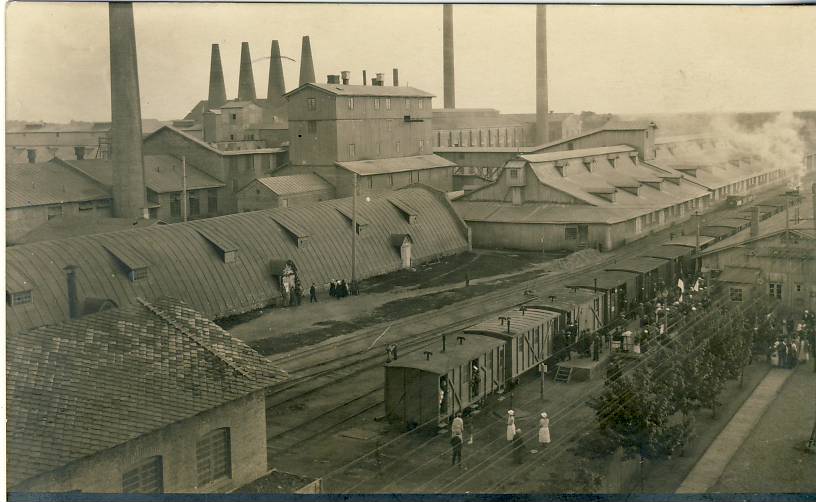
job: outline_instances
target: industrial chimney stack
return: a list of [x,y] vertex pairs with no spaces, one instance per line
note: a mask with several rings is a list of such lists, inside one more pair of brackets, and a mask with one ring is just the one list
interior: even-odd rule
[[285,84],[282,66],[282,62],[278,40],[272,40],[269,74],[267,97],[267,102],[271,105],[276,106],[285,104],[285,99],[282,97],[285,93]]
[[132,2],[110,2],[109,7],[111,101],[112,122],[111,129],[111,146],[113,197],[113,211],[116,218],[147,218],[144,165],[142,146],[142,131],[137,61]]
[[548,113],[549,109],[548,102],[547,61],[546,11],[546,5],[541,4],[537,5],[536,26],[536,144],[544,144],[549,141],[548,122]]
[[220,53],[220,48],[218,44],[212,44],[211,57],[211,64],[209,84],[208,105],[208,109],[217,108],[223,105],[226,101],[226,95],[224,79]]
[[303,36],[302,41],[301,61],[299,83],[301,86],[307,83],[315,83],[315,73],[309,36]]
[[242,42],[238,90],[238,101],[250,101],[256,99],[256,93],[250,51],[248,42]]
[[443,64],[444,108],[455,108],[454,58],[453,29],[453,7],[450,3],[443,5]]

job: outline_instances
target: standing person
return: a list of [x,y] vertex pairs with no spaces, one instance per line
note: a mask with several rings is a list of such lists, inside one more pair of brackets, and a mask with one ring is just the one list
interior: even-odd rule
[[331,297],[335,297],[336,295],[336,290],[335,281],[333,278],[330,283],[329,292],[329,293]]
[[458,436],[461,438],[463,438],[464,427],[463,420],[461,417],[461,413],[457,412],[452,422],[451,431],[451,436]]
[[809,342],[806,335],[801,338],[801,343],[799,351],[799,361],[805,363],[809,362],[810,350],[811,350]]
[[788,368],[795,368],[798,363],[798,351],[799,347],[797,343],[796,344],[796,339],[792,339],[792,340],[789,346],[788,357]]
[[539,424],[538,439],[541,449],[545,448],[551,441],[549,427],[549,419],[547,413],[543,412],[540,419]]
[[310,290],[310,303],[316,303],[318,300],[317,301],[316,288],[314,281],[311,285]]
[[335,298],[339,300],[342,296],[342,292],[341,281],[337,279],[335,286]]
[[513,441],[516,431],[514,416],[514,410],[508,410],[507,414],[507,418],[506,441]]
[[787,347],[783,339],[779,344],[777,348],[778,356],[778,366],[782,368],[786,367],[787,359]]
[[452,447],[452,464],[450,465],[455,465],[459,464],[461,468],[463,438],[458,435],[453,435],[450,440],[450,443]]
[[521,429],[516,429],[515,434],[512,440],[515,460],[516,464],[522,464],[524,457],[524,442]]

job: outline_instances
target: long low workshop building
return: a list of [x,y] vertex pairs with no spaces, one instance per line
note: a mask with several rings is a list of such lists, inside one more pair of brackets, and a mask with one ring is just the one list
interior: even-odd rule
[[[68,297],[75,296],[74,310],[82,311],[86,302],[103,300],[121,306],[135,302],[137,297],[151,299],[166,296],[180,298],[213,320],[274,304],[289,285],[307,292],[312,282],[320,286],[337,279],[352,279],[352,234],[353,200],[337,199],[303,207],[257,211],[188,222],[16,246],[7,249],[7,330],[9,334],[70,319],[72,308]],[[453,209],[445,194],[423,185],[415,186],[358,200],[356,213],[357,233],[356,271],[358,279],[375,276],[469,249],[469,230]],[[72,270],[75,283],[72,290],[65,269]]]

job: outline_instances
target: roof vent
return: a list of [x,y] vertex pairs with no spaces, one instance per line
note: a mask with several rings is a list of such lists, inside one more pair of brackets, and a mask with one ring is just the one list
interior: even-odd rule
[[341,76],[343,85],[349,85],[350,79],[350,71],[341,71]]
[[338,75],[334,75],[331,74],[327,75],[327,83],[330,84],[340,84],[340,76]]

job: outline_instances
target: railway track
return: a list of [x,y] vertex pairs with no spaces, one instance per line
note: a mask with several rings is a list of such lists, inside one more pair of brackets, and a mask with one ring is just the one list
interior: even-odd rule
[[[383,401],[381,392],[384,386],[380,369],[383,362],[382,348],[386,341],[399,344],[400,353],[405,354],[421,350],[438,341],[441,335],[455,333],[485,318],[537,298],[523,293],[528,288],[542,288],[554,285],[589,271],[601,270],[608,265],[622,259],[636,257],[652,246],[665,241],[670,229],[666,229],[641,239],[609,255],[607,259],[580,267],[572,271],[551,275],[546,271],[533,278],[500,288],[493,292],[461,301],[438,310],[431,315],[419,314],[407,317],[393,323],[379,345],[371,348],[368,343],[382,333],[382,326],[375,326],[339,339],[330,340],[283,355],[268,358],[274,362],[287,361],[296,365],[290,372],[290,379],[283,384],[270,388],[267,393],[267,412],[299,400],[319,398],[319,393],[363,374],[367,376],[362,384],[356,386],[353,395],[347,395],[338,403],[314,416],[301,417],[268,436],[268,451],[271,458],[291,450],[303,443],[328,432],[380,405]],[[722,208],[715,213],[719,218],[743,212],[746,207],[734,208]],[[417,330],[417,326],[440,318],[447,319],[452,317],[452,322],[434,324],[426,330]],[[329,351],[336,351],[341,343],[345,353],[333,358],[319,357]],[[473,314],[468,314],[469,309],[480,306]],[[764,200],[756,200],[753,205],[761,204]],[[315,362],[309,362],[309,358],[317,358]]]

